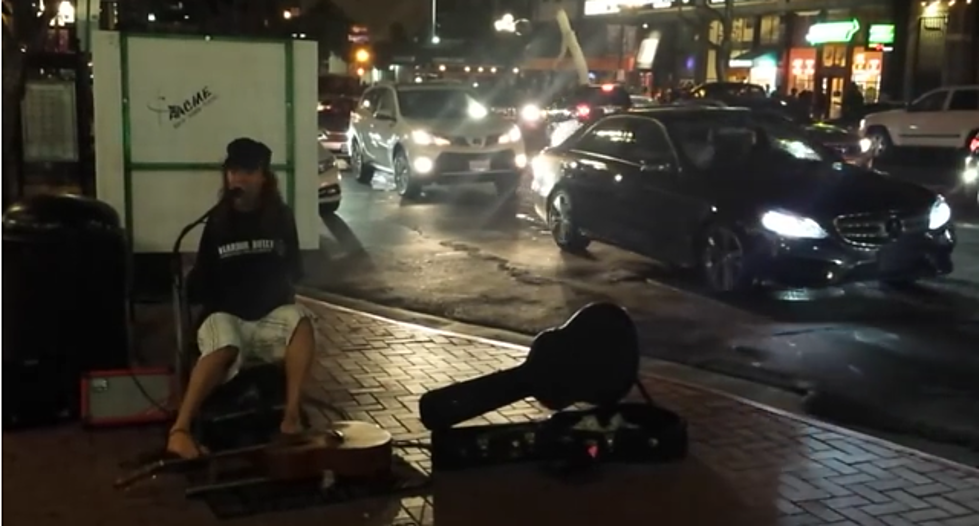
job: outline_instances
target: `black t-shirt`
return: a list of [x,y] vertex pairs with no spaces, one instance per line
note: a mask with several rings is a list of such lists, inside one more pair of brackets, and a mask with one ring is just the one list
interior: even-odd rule
[[190,296],[192,300],[203,305],[205,315],[215,312],[224,312],[249,321],[259,320],[278,307],[293,303],[295,299],[294,283],[302,277],[302,267],[295,222],[291,209],[284,206],[270,218],[259,212],[246,212],[230,211],[218,220],[209,220],[203,231],[195,265],[188,282]]

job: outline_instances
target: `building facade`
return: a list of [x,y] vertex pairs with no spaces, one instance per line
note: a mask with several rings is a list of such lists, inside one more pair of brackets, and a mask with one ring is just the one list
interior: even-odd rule
[[848,80],[858,85],[867,101],[908,99],[940,84],[977,82],[976,10],[973,0],[709,0],[538,0],[536,12],[539,26],[549,25],[557,9],[563,9],[572,17],[591,67],[597,78],[625,80],[647,86],[672,86],[718,80],[747,81],[786,93],[810,90],[837,102]]

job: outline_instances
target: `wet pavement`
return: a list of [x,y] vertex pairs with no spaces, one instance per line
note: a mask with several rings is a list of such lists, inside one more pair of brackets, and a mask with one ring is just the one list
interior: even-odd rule
[[[312,507],[298,491],[270,500],[269,494],[255,494],[246,502],[234,494],[205,502],[183,498],[186,481],[177,475],[162,476],[123,493],[110,487],[122,463],[161,445],[161,429],[125,429],[85,431],[75,425],[3,435],[3,519],[12,525],[195,526],[220,523],[217,510],[236,509],[234,524],[334,524],[348,526],[475,526],[505,524],[620,525],[650,523],[666,525],[870,525],[973,526],[979,524],[979,471],[814,421],[797,418],[655,374],[653,364],[644,360],[639,378],[657,403],[680,414],[687,421],[691,447],[686,459],[655,465],[604,465],[588,480],[555,479],[530,463],[433,475],[431,485],[394,495]],[[307,396],[338,405],[356,419],[377,422],[399,439],[415,441],[398,454],[417,473],[429,473],[429,455],[419,444],[428,439],[417,417],[417,399],[425,390],[523,363],[526,350],[388,321],[312,302],[319,351]],[[140,312],[139,335],[146,356],[164,356],[173,341],[165,304],[152,317]],[[522,422],[539,419],[547,414],[531,402],[525,401],[488,413],[471,424]],[[313,426],[323,426],[329,418],[311,407]]]
[[[307,286],[390,306],[528,334],[558,324],[585,302],[608,299],[627,306],[638,321],[646,355],[757,381],[804,395],[807,409],[828,419],[975,449],[979,441],[979,351],[979,214],[964,210],[953,196],[960,239],[955,258],[956,271],[950,276],[900,290],[869,284],[748,298],[707,296],[690,275],[663,267],[652,261],[597,243],[583,257],[560,253],[531,210],[525,188],[516,201],[504,202],[488,187],[434,188],[417,202],[403,203],[390,189],[390,181],[381,175],[370,188],[344,178],[344,199],[337,217],[327,222],[323,230],[323,251],[330,261],[312,260]],[[938,172],[906,169],[897,175],[939,188],[952,179]]]

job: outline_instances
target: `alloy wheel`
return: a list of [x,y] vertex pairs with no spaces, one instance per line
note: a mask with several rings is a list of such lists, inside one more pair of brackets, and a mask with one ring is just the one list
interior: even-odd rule
[[740,240],[735,233],[725,228],[720,228],[711,232],[707,239],[704,257],[704,264],[705,276],[709,282],[710,287],[714,290],[723,292],[732,291],[738,288],[743,273],[744,261],[744,251]]
[[395,160],[394,173],[394,179],[396,190],[399,195],[404,195],[408,190],[410,176],[407,163],[402,155],[398,155]]
[[549,218],[549,228],[556,241],[560,244],[567,244],[571,242],[573,227],[571,221],[570,206],[570,202],[567,196],[562,193],[558,193],[552,200]]

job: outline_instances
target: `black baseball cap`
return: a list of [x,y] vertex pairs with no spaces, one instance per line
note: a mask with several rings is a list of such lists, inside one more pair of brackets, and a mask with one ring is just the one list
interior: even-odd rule
[[226,151],[227,155],[224,165],[225,169],[247,170],[250,171],[263,169],[267,169],[270,165],[272,153],[268,146],[258,141],[248,138],[236,138],[227,145]]

